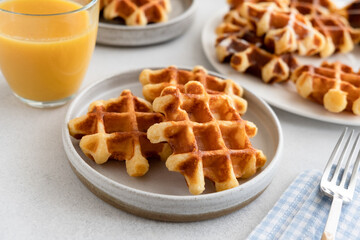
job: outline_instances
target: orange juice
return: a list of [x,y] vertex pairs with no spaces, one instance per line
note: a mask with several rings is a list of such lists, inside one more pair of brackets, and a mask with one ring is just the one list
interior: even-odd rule
[[0,69],[14,93],[25,99],[44,102],[60,100],[72,96],[79,88],[86,72],[96,42],[97,24],[98,16],[92,17],[89,11],[84,10],[80,11],[83,5],[65,0],[9,0],[0,2],[0,37]]

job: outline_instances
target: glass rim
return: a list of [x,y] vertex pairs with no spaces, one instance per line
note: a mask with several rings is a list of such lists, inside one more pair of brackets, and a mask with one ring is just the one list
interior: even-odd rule
[[[57,16],[70,14],[80,12],[88,9],[92,7],[97,3],[95,2],[101,1],[99,0],[91,0],[90,2],[78,9],[70,11],[57,13],[51,14],[32,14],[16,12],[11,11],[3,9],[0,6],[0,12],[4,12],[7,13],[20,15],[27,16]],[[0,3],[2,2],[1,0]]]

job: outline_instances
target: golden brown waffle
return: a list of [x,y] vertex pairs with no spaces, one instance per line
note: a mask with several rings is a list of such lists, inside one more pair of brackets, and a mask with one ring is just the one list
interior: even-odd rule
[[296,60],[292,54],[285,54],[277,55],[266,51],[266,47],[263,43],[263,38],[256,35],[254,26],[246,19],[240,16],[239,11],[235,10],[231,10],[225,15],[224,20],[217,28],[216,32],[218,36],[216,40],[216,53],[217,57],[220,62],[230,62],[230,65],[236,70],[240,72],[247,72],[259,77],[265,82],[269,83],[276,82],[285,81],[289,78],[291,71],[297,67],[298,65]]
[[354,72],[352,68],[339,62],[332,63],[325,62],[324,61],[320,67],[316,67],[309,65],[305,65],[300,67],[293,72],[291,78],[296,84],[297,91],[302,97],[310,99],[318,103],[323,104],[326,109],[331,112],[336,112],[349,111],[357,115],[360,115],[360,72]]
[[360,28],[360,0],[355,0],[343,8],[338,10],[337,13],[345,17],[348,21],[352,27],[356,28]]
[[236,9],[239,13],[239,15],[249,21],[253,26],[254,24],[257,36],[264,36],[264,43],[267,47],[269,49],[276,54],[280,54],[290,52],[296,52],[300,55],[313,55],[319,53],[325,45],[325,38],[319,31],[314,28],[307,18],[293,9],[282,9],[278,7],[273,3],[257,3],[245,2]]
[[[236,70],[240,72],[247,72],[259,77],[265,82],[269,83],[285,81],[289,79],[292,70],[294,70],[299,64],[292,54],[283,54],[279,56],[270,53],[261,48],[256,45],[245,40],[247,38],[251,39],[251,38],[248,32],[248,37],[242,37],[238,35],[230,35],[217,38],[216,51],[219,61],[224,62],[229,61],[231,66]],[[256,37],[252,38],[256,40]]]
[[103,0],[101,5],[103,8],[103,17],[107,20],[111,20],[116,18],[120,18],[124,20],[127,25],[146,25],[149,23],[154,23],[163,22],[167,21],[168,17],[167,15],[171,8],[169,0]]
[[271,2],[275,3],[278,7],[286,9],[289,5],[289,0],[227,0],[228,4],[230,5],[231,9],[237,8],[237,7],[245,2],[259,3],[260,2]]
[[297,9],[301,14],[306,15],[324,15],[336,11],[337,8],[335,4],[330,0],[290,0],[290,7],[293,8]]
[[349,24],[346,19],[342,17],[335,14],[331,14],[327,15],[314,15],[309,17],[310,20],[314,27],[320,31],[325,37],[326,41],[325,47],[321,50],[320,55],[322,57],[326,57],[331,55],[335,52],[347,53],[354,49],[354,44],[357,44],[360,40],[360,30],[353,29]]
[[225,80],[208,74],[207,70],[200,66],[195,66],[192,71],[190,71],[179,69],[174,66],[167,67],[169,68],[155,70],[145,69],[141,72],[139,79],[143,86],[143,94],[146,99],[151,102],[157,97],[160,96],[162,90],[168,86],[175,86],[182,91],[184,90],[184,85],[190,81],[197,81],[204,85],[208,93],[211,94],[220,92],[228,94],[231,98],[234,106],[240,114],[246,113],[247,105],[246,100],[242,98],[243,92],[243,88],[230,79]]
[[124,90],[118,98],[111,99],[106,101],[102,100],[96,101],[91,104],[86,115],[73,119],[68,123],[69,132],[74,137],[80,139],[80,147],[85,154],[99,164],[105,163],[109,159],[126,160],[126,167],[127,171],[130,176],[142,176],[147,172],[149,167],[147,158],[160,157],[164,160],[170,155],[171,151],[167,144],[154,144],[150,143],[146,136],[147,129],[152,125],[163,121],[163,116],[158,113],[153,113],[151,104],[146,101],[136,97],[128,90]]
[[358,43],[360,40],[360,30],[353,29],[349,24],[347,20],[341,16],[332,12],[336,11],[336,8],[332,2],[327,0],[292,0],[291,6],[296,9],[302,14],[306,16],[314,27],[316,29],[325,36],[325,46],[320,52],[320,57],[325,57],[329,56],[338,51],[338,52],[345,53],[351,51],[354,47],[354,43]]
[[241,34],[239,35],[244,36],[248,33],[252,35],[251,37],[254,37],[254,40],[250,39],[247,40],[254,44],[256,42],[262,44],[263,39],[259,37],[257,37],[254,31],[255,30],[253,24],[252,24],[246,19],[240,16],[239,12],[236,10],[231,10],[224,16],[223,21],[216,29],[216,33],[218,36],[226,34]]
[[242,119],[236,110],[232,106],[230,97],[226,94],[207,94],[204,87],[200,82],[192,81],[185,84],[185,89],[183,94],[180,90],[173,86],[168,87],[163,90],[160,97],[156,98],[153,103],[153,107],[156,112],[162,112],[165,116],[165,121],[159,124],[155,124],[148,129],[147,135],[152,143],[168,142],[172,148],[173,152],[166,161],[166,165],[169,170],[179,172],[183,175],[189,187],[189,191],[193,194],[199,194],[203,192],[205,188],[204,176],[214,182],[217,191],[233,188],[239,185],[237,178],[248,178],[255,174],[258,168],[262,167],[266,163],[266,158],[261,150],[254,149],[251,144],[249,138],[256,134],[256,126]]

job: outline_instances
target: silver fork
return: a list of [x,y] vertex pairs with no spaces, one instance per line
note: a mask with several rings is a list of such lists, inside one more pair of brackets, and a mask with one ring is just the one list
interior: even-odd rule
[[[321,240],[331,240],[335,239],[336,232],[343,202],[348,203],[352,200],[355,188],[355,186],[358,174],[358,170],[360,159],[359,143],[360,141],[360,132],[357,136],[352,145],[351,153],[347,155],[351,140],[354,134],[354,130],[352,130],[344,145],[345,136],[348,129],[345,128],[336,145],[325,168],[320,185],[321,190],[327,195],[333,198],[331,207],[325,228]],[[351,163],[355,157],[356,155],[356,160],[353,166],[351,175],[348,181],[348,177],[351,167]],[[347,159],[343,173],[341,175],[342,163],[347,156]],[[334,163],[336,167],[335,171],[332,175],[332,169]],[[341,156],[338,158],[338,154],[341,150]],[[333,161],[339,158],[338,163]]]

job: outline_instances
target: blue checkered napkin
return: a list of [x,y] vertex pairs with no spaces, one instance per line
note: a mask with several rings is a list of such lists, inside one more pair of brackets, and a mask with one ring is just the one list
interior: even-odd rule
[[[331,204],[331,199],[321,193],[319,186],[322,173],[316,170],[302,172],[288,188],[283,194],[273,208],[268,214],[249,236],[247,240],[267,240],[278,239],[282,240],[311,239],[320,239],[324,229],[327,219]],[[350,204],[344,204],[342,210],[336,236],[337,239],[355,240],[360,238],[360,179],[358,179],[353,200]]]

